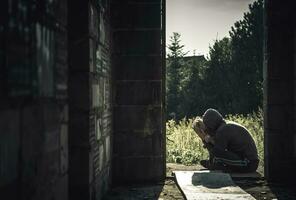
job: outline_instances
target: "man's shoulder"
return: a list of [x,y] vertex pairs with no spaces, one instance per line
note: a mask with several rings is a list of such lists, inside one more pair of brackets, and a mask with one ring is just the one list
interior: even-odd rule
[[240,128],[246,128],[244,126],[236,122],[232,121],[227,121],[225,125],[227,128],[235,127]]
[[242,129],[246,130],[246,128],[240,124],[232,121],[227,121],[226,123],[221,125],[217,130],[217,134],[218,132],[221,133],[228,133],[234,131],[232,130],[237,130]]

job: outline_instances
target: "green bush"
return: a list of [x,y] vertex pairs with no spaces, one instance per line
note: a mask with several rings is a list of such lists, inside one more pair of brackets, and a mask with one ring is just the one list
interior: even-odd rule
[[[203,144],[197,135],[191,127],[193,119],[188,119],[184,118],[177,123],[177,122],[173,120],[169,120],[166,125],[167,139],[167,162],[181,163],[187,165],[197,164],[200,160],[208,158],[208,154],[207,149],[203,148]],[[259,171],[263,171],[264,146],[263,141],[263,119],[262,110],[246,115],[227,115],[226,120],[234,121],[246,127],[251,133],[255,141],[258,151],[260,162]]]

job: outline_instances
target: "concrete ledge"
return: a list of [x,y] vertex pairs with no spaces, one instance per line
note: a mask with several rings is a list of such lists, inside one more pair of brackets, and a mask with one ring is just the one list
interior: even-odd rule
[[238,200],[254,200],[255,198],[250,195],[243,190],[233,182],[231,177],[229,174],[220,172],[213,172],[206,170],[201,171],[175,171],[173,172],[176,178],[177,183],[185,196],[187,200],[198,200],[196,199],[203,200],[219,199]]

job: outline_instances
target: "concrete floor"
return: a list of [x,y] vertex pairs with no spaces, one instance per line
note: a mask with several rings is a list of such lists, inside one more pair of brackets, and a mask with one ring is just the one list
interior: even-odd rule
[[[181,171],[192,170],[199,170],[203,168],[199,165],[191,166],[186,166],[179,164],[175,164],[167,163],[167,177],[164,183],[160,183],[152,185],[137,185],[120,187],[114,188],[108,192],[104,199],[107,200],[143,200],[147,199],[152,200],[183,200],[185,199],[182,193],[178,187],[174,178],[172,175],[172,171],[183,170]],[[284,200],[296,200],[296,191],[292,191],[294,190],[293,186],[289,185],[280,185],[276,184],[268,183],[262,178],[233,178],[234,182],[244,190],[250,194],[258,200],[271,200],[275,199]]]

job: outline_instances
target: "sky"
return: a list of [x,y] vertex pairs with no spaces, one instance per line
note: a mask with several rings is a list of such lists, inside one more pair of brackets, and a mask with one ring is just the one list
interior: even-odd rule
[[173,33],[173,32],[177,32],[181,34],[181,43],[186,46],[184,48],[185,52],[189,51],[187,55],[208,55],[209,47],[216,39],[221,39],[226,36],[229,36],[229,31],[235,22],[243,18],[243,13],[248,11],[248,5],[255,0],[166,0],[166,39],[168,44]]

